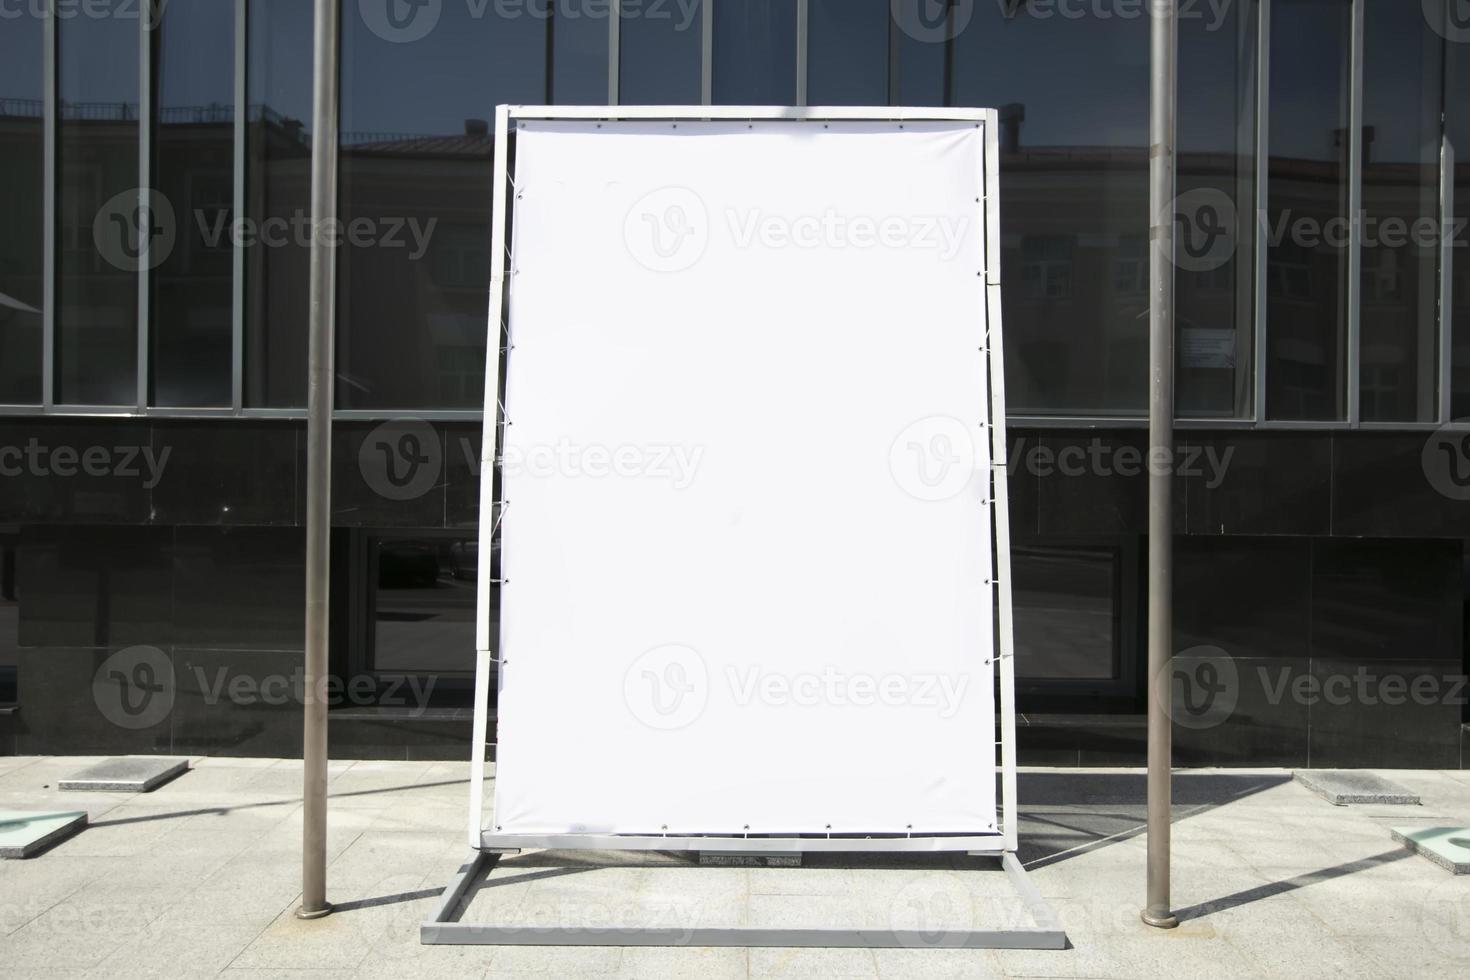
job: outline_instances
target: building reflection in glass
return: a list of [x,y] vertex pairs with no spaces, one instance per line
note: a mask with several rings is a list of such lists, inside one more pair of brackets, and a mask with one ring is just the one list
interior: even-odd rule
[[[546,95],[546,17],[532,15],[533,4],[500,16],[494,4],[481,11],[447,3],[433,32],[410,44],[395,44],[375,35],[360,18],[343,18],[340,183],[340,216],[346,228],[363,230],[338,251],[338,407],[351,409],[478,408],[482,405],[485,356],[485,298],[489,285],[489,233],[494,107],[500,103],[542,103]],[[602,83],[606,94],[606,46],[604,41]]]
[[37,18],[22,17],[7,23],[0,35],[0,213],[6,217],[0,223],[0,404],[37,404],[41,403],[44,204],[42,22]]

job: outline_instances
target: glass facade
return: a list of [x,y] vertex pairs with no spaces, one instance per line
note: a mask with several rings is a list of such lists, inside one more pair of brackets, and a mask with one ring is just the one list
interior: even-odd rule
[[369,542],[372,630],[366,657],[373,675],[467,676],[473,674],[477,546],[474,537],[377,536]]
[[251,231],[248,247],[243,233],[239,246],[244,252],[243,404],[250,407],[304,408],[306,401],[307,313],[309,250],[299,231],[310,215],[312,13],[309,5],[289,0],[252,0],[248,4],[246,81],[245,192],[241,232]]
[[[1470,24],[1460,36],[1466,41],[1445,45],[1445,164],[1447,168],[1445,184],[1451,194],[1450,225],[1445,234],[1454,247],[1448,249],[1445,276],[1450,296],[1453,323],[1470,324]],[[1441,337],[1449,335],[1453,347],[1451,417],[1457,419],[1470,417],[1470,329],[1463,328],[1457,331],[1441,329]]]
[[1439,386],[1437,329],[1440,288],[1440,161],[1444,82],[1444,44],[1419,11],[1403,4],[1379,3],[1367,7],[1364,35],[1361,286],[1360,397],[1362,420],[1380,422],[1430,422],[1437,418]]
[[1264,216],[1268,237],[1266,262],[1267,324],[1266,413],[1273,420],[1346,420],[1346,392],[1350,215],[1349,178],[1352,18],[1351,0],[1280,0],[1272,4],[1268,205]]
[[1013,596],[1017,673],[1023,681],[1111,681],[1120,677],[1119,559],[1113,549],[1094,547],[1018,547],[1012,551]]
[[808,103],[814,105],[886,105],[889,97],[888,51],[891,21],[889,0],[809,0],[807,68]]
[[138,276],[152,258],[151,243],[170,218],[158,213],[139,191],[139,151],[140,34],[137,20],[77,17],[56,21],[57,159],[56,297],[54,355],[55,402],[81,406],[137,406]]
[[[986,106],[998,109],[1005,325],[1016,466],[1010,481],[1017,664],[1025,712],[1134,715],[1142,709],[1148,269],[1148,23],[1142,3],[1104,18],[1093,5],[917,0],[623,0],[615,34],[611,3],[386,4],[341,5],[333,526],[332,673],[347,678],[438,680],[431,704],[463,713],[474,594],[490,236],[495,107],[498,103]],[[11,744],[41,751],[290,754],[301,745],[290,716],[207,702],[188,682],[201,669],[286,673],[300,664],[312,42],[311,6],[299,0],[216,0],[162,5],[161,19],[0,17],[0,522],[0,701],[25,700],[28,727]],[[1424,451],[1433,429],[1470,409],[1470,32],[1459,4],[1397,0],[1241,0],[1185,5],[1180,22],[1178,196],[1169,215],[1176,231],[1178,460],[1175,646],[1225,648],[1249,683],[1263,666],[1344,671],[1412,655],[1437,677],[1464,673],[1465,460]],[[1245,688],[1241,712],[1217,733],[1177,732],[1181,761],[1456,765],[1461,758],[1462,705],[1410,706],[1366,724],[1382,744],[1364,749],[1361,718],[1335,708],[1298,709]],[[123,733],[88,708],[94,670],[118,646],[156,645],[182,678],[170,730]],[[463,714],[394,727],[348,714],[333,719],[347,751],[463,754]],[[1124,725],[1023,739],[1041,763],[1138,761],[1143,750]],[[383,437],[382,419],[423,415],[411,439]],[[92,472],[101,458],[135,473]]]
[[741,3],[718,2],[713,6],[712,88],[714,104],[776,105],[793,104],[796,100],[796,39],[797,33],[796,0],[749,0]]
[[20,595],[17,566],[17,546],[19,536],[13,528],[0,528],[0,703],[14,701],[15,675],[19,657],[19,621]]
[[173,407],[229,407],[232,402],[233,325],[233,249],[230,228],[234,218],[234,9],[225,3],[166,6],[154,36],[154,87],[152,184],[173,206],[176,229],[172,247],[152,269],[150,304],[151,387],[149,404]]
[[953,43],[952,104],[1000,108],[1002,118],[1001,180],[1002,264],[1009,411],[1018,414],[1127,416],[1146,410],[1147,354],[1146,283],[1148,27],[1146,20],[1042,17],[1021,6],[981,4]]
[[31,17],[6,26],[0,33],[0,212],[7,216],[0,224],[0,404],[35,405],[42,401],[42,333],[44,229],[43,193],[44,151],[44,110],[43,23]]
[[[1253,2],[1228,5],[1217,18],[1187,17],[1179,23],[1178,203],[1174,215],[1177,256],[1175,285],[1177,326],[1176,403],[1178,415],[1188,418],[1248,418],[1253,412],[1254,383],[1255,255],[1256,148],[1259,4]],[[1128,264],[1120,269],[1120,281],[1137,290],[1146,279],[1146,269]]]
[[[1146,410],[1148,16],[1065,16],[1045,5],[812,0],[671,4],[605,4],[424,5],[385,21],[361,5],[344,4],[340,39],[339,246],[336,252],[337,408],[361,413],[475,413],[481,405],[494,106],[499,103],[966,105],[999,109],[1002,239],[1010,414],[1020,419],[1142,420]],[[14,18],[0,39],[0,158],[8,216],[0,241],[0,405],[149,412],[299,413],[305,406],[312,19],[302,3],[238,2],[169,7],[151,30],[133,18],[56,18],[49,62],[44,16]],[[1449,329],[1470,299],[1456,222],[1470,209],[1466,156],[1469,61],[1449,4],[1351,0],[1249,0],[1185,8],[1180,17],[1178,171],[1177,228],[1177,416],[1220,423],[1430,426],[1470,412],[1470,344]],[[52,309],[46,309],[46,258],[54,265]],[[48,157],[56,193],[45,195]]]
[[623,104],[698,104],[702,98],[702,42],[704,21],[708,10],[702,0],[692,0],[681,4],[624,5],[620,22],[618,103]]
[[[337,404],[350,409],[477,409],[482,405],[489,261],[488,253],[494,108],[497,103],[539,103],[545,100],[547,19],[530,15],[513,18],[477,17],[463,5],[446,4],[435,29],[416,41],[401,44],[383,38],[357,17],[343,18],[338,215],[347,234],[337,253]],[[605,57],[601,84],[606,92]]]

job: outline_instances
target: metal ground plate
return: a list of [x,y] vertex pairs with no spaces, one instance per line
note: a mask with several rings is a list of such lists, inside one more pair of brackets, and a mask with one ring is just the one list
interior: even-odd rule
[[1420,805],[1420,795],[1399,784],[1370,772],[1358,770],[1299,770],[1292,773],[1296,781],[1334,805],[1367,804],[1392,805]]
[[83,769],[79,772],[59,781],[58,786],[60,790],[104,792],[149,792],[189,770],[188,758],[177,758],[146,756],[130,756],[105,759]]

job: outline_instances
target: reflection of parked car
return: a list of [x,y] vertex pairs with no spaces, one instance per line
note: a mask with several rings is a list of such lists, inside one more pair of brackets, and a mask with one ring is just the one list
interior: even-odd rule
[[473,580],[477,578],[478,564],[478,540],[471,539],[453,542],[449,548],[451,573],[455,579],[464,580]]
[[410,540],[385,540],[380,543],[378,559],[378,583],[380,588],[431,587],[437,583],[439,572],[439,561],[433,549],[422,541]]

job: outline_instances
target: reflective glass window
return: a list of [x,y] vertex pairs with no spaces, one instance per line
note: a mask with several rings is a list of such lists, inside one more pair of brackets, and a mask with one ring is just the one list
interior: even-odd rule
[[233,314],[233,252],[230,226],[233,219],[234,73],[234,5],[212,2],[164,6],[155,42],[153,187],[168,202],[176,229],[170,248],[158,256],[151,274],[150,328],[152,404],[163,406],[229,406],[232,399]]
[[0,404],[38,404],[42,399],[42,332],[44,224],[43,19],[24,16],[7,21],[0,33],[0,213],[6,216],[0,223]]
[[1351,0],[1273,0],[1272,9],[1269,115],[1269,180],[1266,225],[1267,324],[1266,416],[1274,420],[1335,420],[1345,418],[1347,275],[1349,253],[1348,176],[1351,25]]
[[169,218],[156,212],[140,195],[138,162],[139,24],[135,18],[73,16],[56,20],[58,73],[57,173],[55,399],[58,404],[113,406],[137,404],[138,270],[149,262],[154,243],[167,240]]

